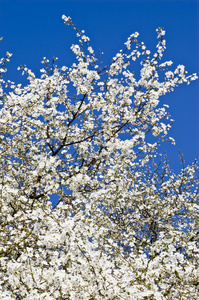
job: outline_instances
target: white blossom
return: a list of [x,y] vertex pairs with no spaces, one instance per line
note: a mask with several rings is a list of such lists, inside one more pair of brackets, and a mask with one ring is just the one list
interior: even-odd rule
[[[106,67],[98,63],[93,49],[89,44],[90,39],[72,23],[71,18],[63,15],[62,19],[76,31],[79,42],[70,46],[77,60],[68,67],[55,65],[56,57],[51,65],[45,56],[42,61],[41,76],[37,77],[32,71],[25,66],[18,67],[27,77],[27,84],[23,86],[4,79],[5,67],[11,56],[8,52],[0,61],[0,92],[1,96],[0,123],[0,237],[0,296],[1,300],[14,299],[82,299],[86,300],[119,299],[195,299],[199,297],[198,278],[198,194],[197,161],[186,167],[181,155],[182,169],[179,174],[175,174],[170,168],[166,157],[160,161],[159,143],[167,139],[174,144],[175,140],[167,135],[173,121],[167,113],[168,105],[163,103],[162,96],[184,82],[188,84],[197,78],[197,74],[187,76],[184,65],[179,65],[174,71],[166,70],[172,65],[171,61],[161,62],[166,45],[164,38],[165,30],[157,29],[158,41],[156,53],[150,58],[150,52],[143,43],[137,40],[139,34],[136,32],[130,36],[125,44],[126,48],[118,52]],[[137,61],[140,68],[140,78],[136,79],[133,68]],[[52,202],[53,198],[58,199],[53,208]]]

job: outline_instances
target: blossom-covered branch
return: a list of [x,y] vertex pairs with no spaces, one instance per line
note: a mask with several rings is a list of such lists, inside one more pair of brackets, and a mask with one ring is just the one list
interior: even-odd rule
[[[24,86],[3,79],[10,53],[0,60],[0,173],[0,261],[1,299],[126,299],[195,299],[199,297],[198,276],[198,245],[199,241],[198,204],[199,193],[197,172],[198,168],[197,162],[185,167],[182,155],[182,171],[177,175],[171,171],[166,156],[161,159],[158,153],[158,145],[165,140],[175,141],[168,134],[172,121],[167,111],[168,105],[162,103],[163,96],[184,82],[188,84],[197,78],[196,74],[188,75],[183,65],[178,65],[174,71],[168,69],[173,65],[171,61],[162,62],[163,54],[166,48],[165,32],[162,28],[157,29],[158,40],[156,53],[152,55],[143,42],[139,42],[137,32],[131,35],[125,43],[124,50],[120,50],[106,67],[102,65],[90,44],[90,39],[74,25],[70,17],[63,16],[64,22],[75,30],[79,42],[70,46],[76,57],[76,61],[69,67],[56,65],[57,58],[53,57],[52,64],[44,57],[42,63],[41,76],[37,78],[35,74],[25,66],[18,67],[27,77],[28,83]],[[140,75],[137,80],[133,70],[136,62],[140,67]],[[52,205],[53,194],[58,198],[56,205]]]

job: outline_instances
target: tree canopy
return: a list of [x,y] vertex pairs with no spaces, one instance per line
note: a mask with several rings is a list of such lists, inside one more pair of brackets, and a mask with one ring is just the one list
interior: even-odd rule
[[[76,61],[69,67],[58,67],[54,56],[50,64],[47,58],[43,58],[42,63],[41,76],[37,78],[33,72],[25,66],[19,67],[26,76],[28,81],[25,85],[14,83],[3,78],[11,54],[7,52],[6,57],[1,59],[0,78],[0,221],[0,299],[82,299],[86,300],[111,299],[199,299],[198,246],[199,241],[198,194],[197,160],[187,167],[181,154],[182,170],[177,175],[171,170],[165,154],[161,155],[159,145],[166,140],[175,143],[168,134],[172,121],[168,113],[168,105],[161,104],[160,97],[171,91],[180,84],[189,83],[197,78],[196,74],[188,76],[183,65],[179,65],[172,72],[171,61],[162,62],[163,53],[166,47],[165,32],[161,27],[157,29],[158,40],[156,53],[152,54],[139,39],[137,31],[131,35],[125,43],[124,50],[120,50],[108,65],[104,66],[100,61],[100,52],[96,56],[87,36],[74,25],[70,17],[63,16],[64,23],[73,27],[79,42],[70,46],[76,57]],[[133,69],[138,66],[140,74],[137,80]],[[52,205],[53,194],[58,197],[57,205]]]

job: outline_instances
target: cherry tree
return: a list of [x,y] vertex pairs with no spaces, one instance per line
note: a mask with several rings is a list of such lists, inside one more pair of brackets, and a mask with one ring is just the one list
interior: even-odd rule
[[[188,76],[182,64],[171,70],[172,61],[161,62],[166,45],[164,38],[165,30],[157,28],[157,52],[152,55],[143,42],[139,42],[137,32],[131,35],[125,43],[124,50],[120,50],[108,65],[104,66],[99,62],[100,53],[96,56],[84,32],[77,29],[70,17],[62,16],[65,24],[74,27],[79,43],[70,46],[76,57],[76,62],[69,67],[58,67],[54,57],[51,64],[45,57],[42,62],[41,76],[37,78],[33,72],[24,65],[19,68],[26,75],[28,82],[25,86],[2,79],[11,54],[7,52],[6,57],[1,59],[0,114],[0,223],[0,293],[1,299],[89,299],[198,299],[199,295],[198,247],[199,239],[198,203],[199,193],[197,173],[198,168],[197,161],[186,167],[181,154],[182,169],[177,175],[170,169],[166,154],[162,156],[159,146],[163,141],[175,142],[168,134],[172,121],[167,111],[168,107],[160,102],[160,97],[171,91],[181,83],[189,83],[197,78],[196,74]],[[140,75],[137,80],[133,71],[137,61],[140,67]],[[53,194],[58,198],[56,205],[52,205]]]

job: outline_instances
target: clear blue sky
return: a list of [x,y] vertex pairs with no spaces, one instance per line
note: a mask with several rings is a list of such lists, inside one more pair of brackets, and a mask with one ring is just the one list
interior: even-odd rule
[[[103,59],[107,63],[115,53],[122,48],[124,43],[129,35],[137,30],[140,34],[140,40],[144,41],[148,49],[153,50],[156,44],[156,27],[163,27],[166,31],[167,48],[163,60],[172,60],[174,65],[183,64],[189,73],[199,73],[199,1],[160,1],[146,1],[99,0],[81,1],[73,0],[69,1],[37,0],[33,1],[27,0],[22,1],[0,0],[0,37],[5,38],[0,44],[0,57],[4,56],[6,51],[13,53],[9,67],[8,77],[18,83],[22,81],[20,73],[16,70],[19,65],[26,65],[39,75],[40,63],[44,56],[50,59],[54,56],[59,58],[58,65],[71,65],[75,59],[69,48],[76,40],[73,30],[64,24],[61,18],[62,14],[70,16],[79,29],[84,29],[91,40],[91,44],[97,52],[99,48],[104,52]],[[165,145],[172,168],[178,169],[179,162],[177,162],[178,150],[182,151],[186,163],[191,163],[199,153],[199,79],[188,86],[184,84],[171,93],[161,98],[162,103],[170,104],[170,112],[175,122],[169,134],[176,139],[176,146]]]

